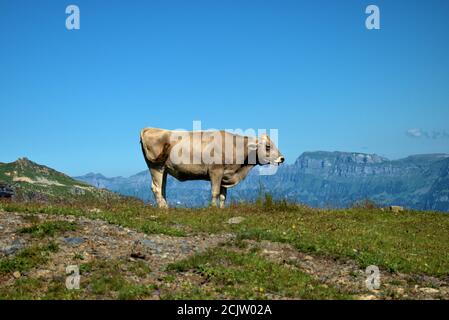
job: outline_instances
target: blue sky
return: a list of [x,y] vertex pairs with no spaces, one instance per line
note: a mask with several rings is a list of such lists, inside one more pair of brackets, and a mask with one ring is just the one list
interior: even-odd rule
[[[0,0],[0,161],[8,162],[24,156],[72,175],[78,175],[93,171],[112,176],[133,174],[145,168],[138,141],[139,130],[147,126],[190,129],[194,120],[201,120],[203,128],[279,128],[279,147],[291,164],[303,151],[334,150],[374,153],[393,158],[422,153],[449,152],[449,1],[366,1],[344,0],[339,1],[189,0],[110,1]],[[70,4],[78,5],[81,12],[81,30],[69,31],[65,28],[65,7]],[[381,30],[367,30],[365,9],[368,4],[378,4],[381,14]]]

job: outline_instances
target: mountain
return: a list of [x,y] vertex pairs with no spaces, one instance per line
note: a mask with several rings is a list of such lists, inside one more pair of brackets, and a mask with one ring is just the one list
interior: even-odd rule
[[[104,188],[124,195],[138,198],[148,202],[149,201],[153,202],[154,200],[151,190],[151,177],[149,171],[145,170],[127,178],[121,177],[106,178],[101,174],[90,173],[83,176],[74,177],[74,179],[87,183],[94,186]],[[209,199],[210,187],[209,182],[203,181],[192,181],[180,182],[168,175],[167,186],[168,193],[167,198],[172,205],[179,205],[195,207],[206,204]]]
[[49,202],[54,201],[61,202],[59,201],[70,202],[79,201],[116,199],[122,197],[106,189],[102,190],[74,179],[66,175],[48,167],[33,162],[26,158],[21,158],[16,161],[9,163],[0,163],[0,183],[12,189],[14,194],[14,199],[25,201],[42,201]]
[[[359,201],[368,199],[380,205],[399,205],[415,209],[449,211],[449,154],[416,155],[397,160],[392,160],[373,154],[317,151],[303,153],[293,164],[280,166],[276,174],[269,176],[259,175],[257,168],[253,169],[245,180],[227,192],[231,201],[254,200],[263,192],[268,192],[278,199],[286,199],[303,203],[316,207],[348,207]],[[151,180],[149,172],[145,170],[128,178],[121,177],[107,178],[99,174],[89,174],[75,179],[127,195],[134,196],[147,201],[153,201],[150,185]],[[167,198],[170,203],[185,206],[198,206],[208,203],[210,190],[209,183],[204,181],[194,181],[180,182],[169,176],[167,183]]]
[[434,182],[425,198],[425,208],[441,211],[448,211],[449,193],[449,161],[447,161],[441,166],[438,177]]
[[[268,191],[278,198],[283,197],[318,207],[346,207],[364,199],[368,199],[380,205],[401,205],[409,208],[422,209],[437,209],[449,212],[449,202],[438,196],[440,205],[436,206],[437,193],[449,188],[449,184],[445,184],[443,169],[449,164],[449,155],[439,154],[411,156],[403,159],[391,160],[375,155],[341,152],[306,152],[299,157],[293,165],[279,168],[278,173],[273,176],[258,177],[259,182],[266,187]],[[245,193],[249,188],[257,189],[250,181],[246,181],[240,186],[242,197],[249,196]],[[440,179],[442,183],[436,184]]]

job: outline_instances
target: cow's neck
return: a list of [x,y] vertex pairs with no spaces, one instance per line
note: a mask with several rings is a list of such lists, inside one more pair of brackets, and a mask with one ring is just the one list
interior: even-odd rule
[[238,173],[242,179],[246,177],[246,176],[253,167],[254,169],[255,165],[253,164],[245,164],[247,165],[242,165],[242,166],[238,172]]
[[[253,168],[255,165],[259,165],[262,163],[260,163],[258,154],[257,150],[253,150],[246,154],[245,153],[244,166],[251,165]],[[255,164],[254,162],[255,159]]]
[[257,151],[253,151],[251,152],[255,152],[256,163],[249,163],[249,158],[254,159],[254,155],[253,157],[250,157],[250,153],[246,155],[244,163],[238,171],[237,173],[239,176],[239,181],[240,181],[246,177],[250,170],[260,163],[259,162]]

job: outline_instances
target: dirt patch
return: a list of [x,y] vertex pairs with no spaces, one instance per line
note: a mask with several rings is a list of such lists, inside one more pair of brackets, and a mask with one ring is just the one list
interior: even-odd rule
[[24,182],[33,184],[37,184],[51,186],[65,186],[57,181],[49,180],[47,178],[41,177],[37,177],[37,179],[35,180],[30,179],[32,178],[26,177],[14,177],[13,180],[15,182]]

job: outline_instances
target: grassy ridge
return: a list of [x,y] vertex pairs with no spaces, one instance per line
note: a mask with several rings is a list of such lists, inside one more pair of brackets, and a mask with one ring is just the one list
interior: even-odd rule
[[[49,205],[26,203],[0,203],[0,210],[15,212],[55,214],[81,216],[103,220],[150,234],[159,233],[175,236],[203,233],[234,233],[241,239],[267,240],[288,243],[302,251],[326,255],[338,258],[352,258],[364,266],[374,264],[392,271],[443,276],[449,275],[449,215],[440,213],[409,211],[399,213],[385,212],[375,208],[357,208],[342,210],[322,210],[283,203],[266,203],[234,205],[222,210],[209,208],[197,209],[180,209],[160,210],[132,201],[118,201],[107,205],[94,203],[81,205]],[[241,223],[234,225],[227,223],[228,218],[240,216],[246,219]]]
[[116,199],[122,197],[106,189],[99,189],[82,182],[76,180],[62,173],[50,168],[31,161],[25,158],[22,158],[10,163],[0,163],[0,182],[6,183],[14,187],[15,193],[15,199],[22,201],[64,202],[104,201]]

